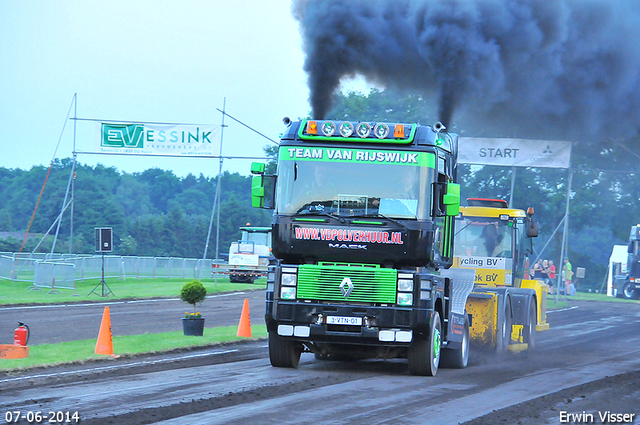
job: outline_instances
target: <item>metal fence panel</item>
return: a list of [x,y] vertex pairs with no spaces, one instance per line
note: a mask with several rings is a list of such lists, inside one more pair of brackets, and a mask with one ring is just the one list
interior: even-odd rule
[[3,254],[4,255],[0,255],[0,278],[7,279],[12,279],[15,273],[14,268],[14,261],[13,257],[8,256]]
[[33,281],[34,287],[42,287],[51,288],[52,290],[61,289],[71,289],[75,290],[75,277],[76,268],[74,264],[58,262],[42,261],[38,261],[36,264],[34,279]]
[[41,253],[17,256],[17,253],[0,253],[0,278],[11,279],[16,281],[33,282],[34,286],[54,288],[75,289],[76,280],[98,279],[102,278],[104,260],[104,277],[124,279],[131,278],[168,278],[201,279],[224,275],[227,268],[227,264],[219,263],[213,268],[213,259],[206,259],[163,257],[111,256],[77,254],[79,255]]
[[2,272],[0,277],[13,280],[14,281],[33,282],[34,276],[35,274],[36,260],[21,257],[16,260],[16,256],[12,255],[11,257],[5,256],[0,260]]

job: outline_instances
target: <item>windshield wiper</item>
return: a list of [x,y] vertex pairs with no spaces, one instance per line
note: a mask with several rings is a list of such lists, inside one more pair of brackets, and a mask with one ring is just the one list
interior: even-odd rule
[[336,219],[342,223],[344,223],[345,219],[335,214],[324,212],[326,211],[318,210],[313,210],[304,209],[297,211],[295,215],[297,216],[302,215],[318,215],[325,216]]
[[364,217],[373,217],[382,218],[392,222],[401,227],[405,227],[407,226],[403,223],[395,219],[389,217],[385,215],[378,213],[371,213],[369,214],[363,214],[359,216]]

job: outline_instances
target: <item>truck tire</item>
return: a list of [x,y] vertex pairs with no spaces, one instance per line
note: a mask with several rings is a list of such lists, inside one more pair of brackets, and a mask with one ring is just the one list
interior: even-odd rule
[[467,315],[465,315],[465,321],[463,333],[463,339],[460,347],[454,349],[450,348],[446,348],[442,350],[441,364],[443,367],[450,368],[462,369],[467,367],[469,359],[469,347],[470,339],[469,320]]
[[274,330],[269,333],[269,356],[271,364],[274,367],[294,368],[298,365],[302,350],[301,344],[286,338],[279,336]]
[[427,376],[435,376],[437,372],[440,360],[441,346],[441,327],[440,316],[438,312],[434,312],[433,318],[430,330],[430,335],[428,340],[422,339],[414,339],[409,348],[407,356],[409,366],[409,370],[412,375]]
[[497,330],[496,347],[496,353],[503,353],[508,351],[511,337],[511,332],[512,328],[511,321],[511,301],[509,296],[505,295],[505,300],[503,314],[503,319],[499,323]]
[[535,346],[535,335],[537,323],[537,306],[534,300],[532,298],[530,305],[528,321],[528,325],[523,328],[523,342],[528,344],[528,349],[533,349]]
[[631,287],[630,283],[625,283],[622,293],[623,293],[623,298],[628,299],[634,299],[637,297],[635,289],[631,289]]

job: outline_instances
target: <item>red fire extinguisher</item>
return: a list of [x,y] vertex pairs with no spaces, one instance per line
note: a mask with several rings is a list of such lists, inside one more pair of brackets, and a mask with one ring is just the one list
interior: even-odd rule
[[19,326],[15,329],[14,334],[14,345],[26,346],[29,338],[30,332],[29,327],[25,324],[21,322],[18,322]]

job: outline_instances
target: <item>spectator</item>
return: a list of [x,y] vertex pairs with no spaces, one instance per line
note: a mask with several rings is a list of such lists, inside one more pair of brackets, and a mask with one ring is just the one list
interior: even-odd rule
[[542,280],[543,277],[542,272],[543,268],[542,267],[542,260],[540,259],[534,264],[533,271],[533,278],[537,280]]
[[571,295],[575,295],[575,287],[572,283],[572,278],[573,274],[572,269],[572,265],[569,261],[568,257],[565,257],[564,261],[564,265],[562,271],[562,275],[566,290],[566,294]]
[[549,277],[551,285],[551,292],[549,293],[553,293],[552,289],[555,284],[556,280],[556,268],[552,260],[548,260],[549,268]]
[[549,271],[548,260],[544,259],[542,263],[542,269],[541,273],[543,282],[547,285],[549,285],[550,279],[549,275]]

